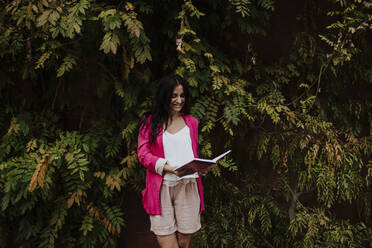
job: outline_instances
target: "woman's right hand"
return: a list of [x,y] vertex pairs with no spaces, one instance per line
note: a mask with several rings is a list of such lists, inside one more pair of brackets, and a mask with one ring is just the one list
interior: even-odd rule
[[167,163],[165,165],[164,164],[163,173],[168,172],[174,174],[179,177],[180,177],[191,174],[194,172],[192,171],[187,170],[179,171],[175,171],[173,167],[169,166]]
[[175,170],[169,165],[167,164],[169,163],[165,163],[163,170],[163,174],[166,172],[174,174],[177,174]]

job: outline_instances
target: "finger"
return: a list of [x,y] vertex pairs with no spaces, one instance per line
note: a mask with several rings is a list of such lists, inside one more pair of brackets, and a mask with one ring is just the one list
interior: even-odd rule
[[177,173],[179,174],[177,176],[181,177],[187,175],[192,174],[193,171],[189,169],[185,169],[187,170],[183,170]]
[[176,174],[178,177],[181,177],[187,174],[187,172],[185,171],[183,171]]
[[175,171],[175,175],[179,177],[183,176],[183,175],[185,172],[185,170],[180,170],[182,171]]

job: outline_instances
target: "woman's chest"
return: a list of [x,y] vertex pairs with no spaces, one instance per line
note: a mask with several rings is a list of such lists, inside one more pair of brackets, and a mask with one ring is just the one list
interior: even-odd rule
[[167,126],[166,130],[169,134],[170,133],[174,134],[178,132],[183,129],[186,125],[186,124],[183,118],[179,118],[174,120],[167,124],[169,125]]

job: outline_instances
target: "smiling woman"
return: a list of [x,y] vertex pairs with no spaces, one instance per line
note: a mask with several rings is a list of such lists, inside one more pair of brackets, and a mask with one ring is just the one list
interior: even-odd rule
[[173,90],[171,98],[170,105],[171,116],[176,115],[180,112],[185,102],[185,95],[183,90],[183,86],[180,84],[181,85],[177,85]]
[[138,139],[138,156],[142,165],[147,168],[146,187],[142,192],[144,208],[150,216],[151,230],[155,233],[160,246],[164,248],[189,247],[193,234],[201,228],[200,219],[200,212],[204,210],[204,204],[201,180],[198,172],[184,177],[173,169],[180,165],[185,164],[198,157],[197,150],[198,120],[192,116],[188,114],[188,92],[185,80],[177,75],[171,75],[162,79],[153,103],[152,112],[143,118]]

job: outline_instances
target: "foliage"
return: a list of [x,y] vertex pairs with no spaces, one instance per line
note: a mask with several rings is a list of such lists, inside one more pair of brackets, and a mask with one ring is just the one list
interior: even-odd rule
[[[56,116],[52,113],[34,114],[34,118],[30,117],[29,123],[33,123],[34,127],[26,126],[15,129],[10,129],[3,139],[7,139],[8,150],[1,154],[3,160],[7,160],[1,164],[2,182],[2,198],[1,203],[2,215],[6,216],[6,222],[14,228],[12,223],[17,223],[19,233],[18,238],[24,242],[26,247],[53,247],[60,242],[73,247],[81,244],[88,247],[101,243],[109,247],[113,237],[119,233],[124,225],[123,214],[118,204],[111,205],[118,199],[121,181],[117,185],[117,180],[120,168],[116,165],[118,159],[109,159],[112,142],[119,134],[120,130],[117,125],[116,131],[106,123],[98,123],[84,134],[80,134],[75,131],[64,131],[56,128]],[[45,126],[47,122],[49,126],[41,132],[33,128]],[[16,121],[10,125],[19,125]],[[15,155],[9,157],[10,153]],[[106,149],[106,153],[101,152]]]
[[[289,49],[282,56],[266,55],[264,49],[278,45],[270,41],[270,22],[281,3],[272,0],[186,1],[142,1],[46,0],[36,1],[11,0],[0,3],[0,56],[3,65],[0,70],[0,167],[0,243],[2,247],[14,233],[23,247],[112,247],[125,226],[123,192],[143,189],[145,172],[137,162],[136,141],[139,120],[148,109],[159,77],[174,71],[187,79],[191,92],[192,114],[200,120],[200,157],[211,157],[219,151],[232,148],[232,156],[225,160],[204,179],[207,209],[203,215],[203,227],[194,241],[201,247],[365,247],[371,244],[371,184],[372,180],[371,153],[371,104],[369,94],[372,83],[372,53],[368,33],[371,28],[371,2],[367,0],[303,1],[296,13],[300,28],[294,32]],[[356,214],[349,216],[340,211],[345,207],[355,209]]]

